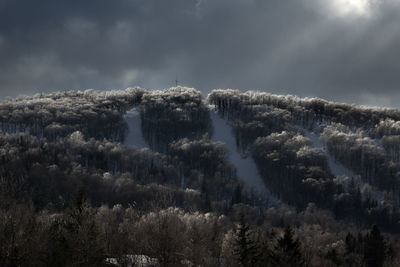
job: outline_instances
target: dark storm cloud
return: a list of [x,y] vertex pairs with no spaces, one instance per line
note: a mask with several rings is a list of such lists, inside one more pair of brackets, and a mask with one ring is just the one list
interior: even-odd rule
[[0,0],[0,96],[30,94],[43,91],[92,88],[99,89],[110,89],[138,85],[151,89],[172,86],[177,72],[182,84],[208,92],[214,88],[232,88],[260,90],[278,93],[325,97],[333,100],[371,104],[399,106],[400,94],[399,56],[400,34],[398,30],[400,10],[395,0],[374,0],[370,14],[341,14],[327,3],[340,3],[340,0],[307,0],[178,0],[165,1],[145,0],[87,0],[83,1],[31,0]]

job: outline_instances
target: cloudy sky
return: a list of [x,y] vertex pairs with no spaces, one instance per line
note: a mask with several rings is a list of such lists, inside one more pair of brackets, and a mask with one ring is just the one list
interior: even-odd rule
[[181,85],[198,88],[206,94],[213,88],[229,88],[266,91],[281,94],[292,94],[300,96],[316,96],[337,101],[373,105],[400,107],[400,0],[167,0],[0,0],[0,97],[64,90],[80,90],[90,88],[101,90],[120,89],[136,85],[149,89],[173,87],[176,73]]

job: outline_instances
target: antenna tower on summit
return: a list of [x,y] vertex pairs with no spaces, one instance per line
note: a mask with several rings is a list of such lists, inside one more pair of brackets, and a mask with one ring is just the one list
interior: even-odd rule
[[176,88],[178,85],[178,74],[176,74],[176,78],[175,82],[176,84]]

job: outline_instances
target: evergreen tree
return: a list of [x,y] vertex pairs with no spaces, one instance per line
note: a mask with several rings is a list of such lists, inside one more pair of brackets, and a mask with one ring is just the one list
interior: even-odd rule
[[240,221],[236,231],[235,246],[234,255],[236,256],[240,266],[256,266],[259,259],[259,255],[257,247],[254,241],[250,238],[251,231],[249,226],[246,222],[245,215],[243,211],[240,214]]
[[390,261],[388,262],[393,263],[394,260],[397,254],[396,250],[395,249],[395,248],[392,243],[388,243],[390,244],[387,244],[386,255],[387,253],[387,261]]
[[342,260],[338,254],[336,249],[334,248],[332,249],[330,249],[327,253],[326,258],[330,260],[335,264],[338,266],[340,266],[342,264]]
[[257,261],[258,265],[256,266],[260,266],[264,267],[269,266],[274,266],[273,263],[272,259],[271,246],[271,241],[274,237],[275,233],[273,231],[271,232],[265,231],[267,230],[261,230],[263,231],[258,231],[257,239],[256,239],[258,251]]
[[305,266],[305,261],[301,251],[301,245],[299,240],[294,237],[293,229],[289,226],[287,226],[284,231],[284,235],[277,240],[277,244],[273,253],[272,257],[275,266],[286,267]]
[[54,222],[50,230],[49,242],[53,244],[52,249],[47,260],[49,265],[60,266],[101,266],[104,262],[104,252],[98,238],[98,231],[94,216],[94,210],[87,204],[83,189],[80,189],[74,201],[73,205],[62,218]]
[[386,254],[386,247],[387,247],[386,243],[377,226],[375,225],[374,224],[370,232],[366,235],[364,243],[364,259],[366,266],[371,267],[379,267],[383,266],[383,264],[387,255]]
[[354,253],[356,248],[356,238],[349,232],[346,236],[345,240],[346,248],[346,252],[347,254]]
[[362,265],[362,262],[363,240],[362,236],[359,232],[358,238],[351,233],[350,232],[346,235],[345,240],[345,247],[346,249],[344,257],[345,265],[348,266],[358,266]]

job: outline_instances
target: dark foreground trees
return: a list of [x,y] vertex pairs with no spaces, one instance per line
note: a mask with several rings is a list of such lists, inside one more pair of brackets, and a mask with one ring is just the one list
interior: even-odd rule
[[388,257],[388,248],[386,242],[380,232],[380,231],[376,225],[373,225],[371,230],[366,236],[364,242],[364,258],[366,266],[371,267],[379,267],[383,266],[384,262]]
[[[145,264],[156,266],[391,266],[400,266],[397,260],[398,243],[374,226],[370,232],[364,229],[375,222],[384,230],[398,231],[399,214],[398,165],[398,112],[366,109],[332,103],[318,99],[306,100],[262,94],[243,94],[233,91],[221,91],[209,99],[231,123],[242,155],[253,156],[268,187],[283,203],[267,208],[263,199],[247,189],[239,180],[223,144],[210,142],[211,124],[208,107],[197,90],[185,88],[153,92],[133,89],[120,92],[96,93],[91,91],[59,93],[0,103],[0,195],[0,266],[88,266]],[[123,140],[125,125],[122,114],[135,104],[141,112],[143,134],[150,147],[158,151],[126,147],[117,142]],[[339,161],[350,161],[348,167],[361,175],[361,179],[335,178],[330,169],[329,153]],[[321,133],[328,150],[315,148],[315,139],[305,138],[307,127]],[[75,197],[78,186],[85,186],[87,201],[81,192]],[[384,117],[392,118],[380,124]]]
[[251,234],[250,226],[246,223],[245,214],[241,211],[240,217],[239,224],[236,230],[235,243],[234,255],[235,255],[240,266],[256,266],[261,264],[261,253],[260,249],[252,238]]
[[83,190],[80,190],[72,207],[65,212],[65,213],[50,224],[48,239],[48,245],[51,249],[48,254],[45,260],[47,266],[101,266],[106,264],[104,262],[105,256],[103,245],[99,237],[99,233],[95,218],[95,210],[88,205],[84,196]]
[[[252,216],[250,207],[244,205],[246,215],[241,215],[237,222],[234,216],[217,215],[213,213],[185,212],[178,208],[155,209],[149,212],[142,212],[133,206],[127,207],[117,205],[112,208],[105,206],[98,208],[92,208],[81,193],[66,211],[58,214],[51,214],[44,212],[35,214],[33,210],[28,206],[10,201],[2,202],[0,212],[0,266],[101,266],[117,262],[124,266],[145,261],[152,266],[329,266],[395,266],[399,263],[397,258],[398,244],[380,232],[376,225],[368,232],[353,232],[348,234],[337,229],[351,229],[350,225],[341,225],[317,210],[297,215],[285,209],[268,212],[276,221],[267,216],[258,225],[246,220]],[[281,223],[291,222],[296,228],[290,227],[282,228]]]
[[292,266],[305,266],[305,260],[302,254],[300,241],[296,238],[295,238],[293,229],[289,226],[287,226],[284,231],[283,236],[278,239],[274,250],[272,256],[272,261],[275,266],[289,267]]

